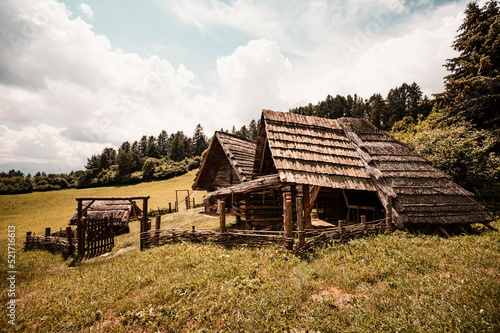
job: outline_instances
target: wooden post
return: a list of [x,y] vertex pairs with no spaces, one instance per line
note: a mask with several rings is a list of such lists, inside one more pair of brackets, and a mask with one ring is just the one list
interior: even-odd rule
[[154,245],[157,246],[159,245],[159,239],[160,233],[159,231],[161,227],[161,216],[156,216],[155,219],[155,232],[154,241]]
[[343,233],[343,220],[338,220],[338,226],[340,235],[341,234]]
[[297,224],[299,233],[298,238],[298,248],[300,248],[304,246],[305,242],[305,236],[304,232],[305,226],[303,212],[303,198],[301,197],[297,197],[296,199],[297,219]]
[[70,226],[66,227],[66,236],[69,247],[68,248],[68,254],[71,256],[74,252],[73,241],[73,237],[72,230]]
[[367,229],[366,215],[361,215],[361,219],[362,229],[365,230]]
[[148,208],[148,200],[147,198],[143,198],[143,214],[141,222],[140,235],[140,249],[141,251],[144,250],[144,243],[142,233],[146,231],[147,231],[148,225],[148,218],[147,214]]
[[218,201],[219,215],[220,229],[220,233],[225,233],[226,231],[226,226],[225,221],[226,223],[225,207],[225,203],[222,199]]
[[169,204],[169,213],[172,213],[172,206],[170,201]]
[[305,228],[308,229],[312,229],[311,216],[310,193],[309,185],[304,183],[303,188],[303,196],[304,216]]
[[193,199],[192,208],[196,208],[195,200],[194,196],[193,198],[192,201]]
[[45,228],[45,237],[47,237],[51,235],[51,228],[49,227],[47,228]]
[[26,239],[25,246],[25,250],[27,250],[31,249],[30,239],[31,239],[32,232],[26,232]]
[[78,200],[78,206],[77,211],[78,209],[77,218],[77,227],[78,249],[78,256],[79,258],[83,258],[85,250],[85,227],[83,217],[82,206],[82,200]]
[[189,196],[186,196],[185,201],[185,205],[187,210],[190,209],[190,203]]
[[388,229],[390,228],[392,223],[393,215],[392,206],[393,208],[392,201],[392,197],[390,196],[388,196],[387,206],[386,213],[386,228]]
[[293,219],[292,214],[292,197],[290,192],[285,192],[287,193],[283,193],[283,199],[284,221],[284,236],[292,241],[288,241],[288,245],[287,248],[292,249],[293,249],[293,240],[292,223]]
[[175,202],[175,212],[178,212],[179,210],[179,205],[177,199]]

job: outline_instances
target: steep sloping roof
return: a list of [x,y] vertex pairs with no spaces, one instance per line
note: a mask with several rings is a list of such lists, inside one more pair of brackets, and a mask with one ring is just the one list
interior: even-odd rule
[[212,142],[201,164],[200,169],[197,174],[192,189],[198,189],[209,190],[230,185],[228,180],[218,179],[222,176],[217,173],[225,173],[229,175],[235,175],[234,184],[243,182],[251,179],[252,170],[254,161],[256,143],[252,141],[237,136],[222,132],[215,132]]
[[377,189],[382,203],[386,206],[387,196],[393,196],[393,210],[398,223],[438,223],[442,224],[487,222],[492,221],[492,217],[484,207],[473,200],[473,194],[453,182],[450,176],[432,166],[430,162],[416,153],[410,147],[378,129],[366,119],[343,118],[337,119],[361,158]]
[[281,181],[285,183],[295,183],[343,189],[375,191],[376,189],[360,158],[339,124],[336,120],[304,116],[291,113],[287,113],[264,110],[262,114],[261,131],[257,146],[256,158],[254,166],[254,178],[263,174],[262,168],[265,159],[271,158]]

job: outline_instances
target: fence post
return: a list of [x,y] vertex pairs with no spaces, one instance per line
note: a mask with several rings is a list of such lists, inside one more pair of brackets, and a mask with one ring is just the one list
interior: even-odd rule
[[218,201],[219,215],[220,229],[220,233],[225,233],[226,231],[226,226],[225,221],[226,223],[225,208],[225,203],[222,199]]
[[367,227],[366,216],[367,215],[361,215],[361,218],[362,230],[365,231]]
[[186,210],[190,209],[190,201],[189,196],[186,196],[185,200]]
[[79,258],[83,258],[85,250],[85,227],[83,218],[82,205],[82,200],[78,200],[78,208],[77,223],[77,227],[78,249],[78,256]]
[[143,198],[143,215],[141,220],[140,237],[140,249],[141,251],[144,250],[144,241],[142,233],[146,231],[147,231],[148,225],[148,217],[147,213],[148,209],[148,200],[149,199]]
[[192,208],[196,208],[195,199],[193,196],[193,201]]
[[45,228],[45,237],[47,237],[51,235],[51,228],[49,227],[47,228]]
[[25,250],[31,249],[31,245],[30,243],[32,232],[30,231],[31,232],[26,232],[26,239],[25,246]]
[[159,232],[161,225],[161,217],[159,214],[155,219],[155,232],[154,245],[157,246],[159,245],[159,237],[160,233]]
[[303,198],[301,197],[297,197],[296,199],[297,219],[297,224],[299,233],[298,238],[298,248],[299,248],[303,247],[305,243],[305,239],[304,228],[305,228],[303,214]]
[[287,248],[289,249],[293,249],[293,244],[292,221],[292,197],[290,192],[285,192],[287,193],[283,193],[283,199],[284,221],[284,235],[287,239],[288,245],[287,243]]
[[341,234],[343,233],[343,220],[338,220],[338,226],[340,235]]
[[71,256],[74,252],[73,241],[73,237],[72,230],[70,226],[66,227],[66,236],[68,244],[69,244],[68,253]]
[[172,213],[172,206],[170,201],[169,204],[169,213]]
[[179,210],[179,205],[177,199],[175,202],[175,212],[178,212]]
[[388,196],[387,208],[386,213],[386,228],[388,229],[390,228],[392,223],[393,215],[392,206],[393,208],[392,201],[392,197],[390,196]]

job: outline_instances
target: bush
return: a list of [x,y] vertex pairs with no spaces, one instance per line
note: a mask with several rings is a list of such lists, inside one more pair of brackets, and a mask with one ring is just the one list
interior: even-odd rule
[[6,177],[0,179],[0,194],[9,194],[28,193],[33,191],[33,185],[31,179],[20,176],[13,177]]

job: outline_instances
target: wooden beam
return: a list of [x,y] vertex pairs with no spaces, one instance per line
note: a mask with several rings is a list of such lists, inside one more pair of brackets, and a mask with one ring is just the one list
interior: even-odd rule
[[437,226],[437,227],[440,232],[447,238],[450,238],[450,236],[448,232],[440,225]]
[[311,215],[311,208],[312,206],[310,200],[310,192],[309,185],[304,183],[303,188],[303,197],[304,217],[305,229],[310,229],[312,228]]
[[285,192],[287,193],[283,193],[283,210],[284,222],[283,220],[284,226],[284,236],[289,239],[291,239],[292,240],[288,242],[288,247],[289,249],[293,249],[293,234],[292,223],[293,219],[292,212],[292,197],[290,192]]
[[300,248],[304,246],[305,242],[305,236],[304,231],[305,227],[303,209],[303,198],[301,197],[297,197],[296,199],[297,219],[297,224],[299,233],[298,240],[298,248]]

